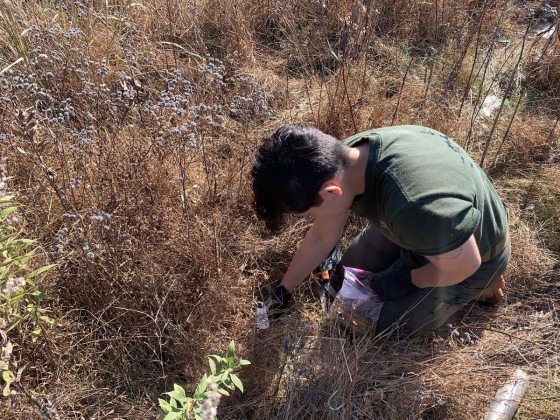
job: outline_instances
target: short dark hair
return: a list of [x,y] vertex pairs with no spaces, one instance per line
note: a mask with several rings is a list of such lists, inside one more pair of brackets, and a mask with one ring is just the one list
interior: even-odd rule
[[272,230],[278,230],[282,224],[284,213],[289,212],[299,213],[304,212],[313,206],[320,205],[322,200],[318,194],[320,188],[323,183],[337,174],[347,164],[347,155],[345,147],[339,140],[312,127],[298,124],[285,124],[276,129],[270,137],[265,139],[256,154],[251,174],[253,179],[253,205],[258,217],[264,220],[268,228]]

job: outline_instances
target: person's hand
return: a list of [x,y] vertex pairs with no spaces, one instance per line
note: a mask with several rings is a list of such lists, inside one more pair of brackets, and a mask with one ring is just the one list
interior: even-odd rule
[[276,319],[284,313],[288,306],[291,300],[292,296],[290,292],[282,285],[278,285],[275,289],[271,297],[268,299],[264,305],[266,307],[269,314],[271,318]]
[[396,300],[401,298],[418,289],[419,288],[412,283],[411,274],[411,270],[403,264],[400,258],[387,269],[381,272],[375,274],[369,285],[380,297],[384,301]]

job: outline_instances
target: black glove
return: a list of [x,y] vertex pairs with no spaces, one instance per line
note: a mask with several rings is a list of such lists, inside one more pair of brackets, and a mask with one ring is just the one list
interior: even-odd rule
[[369,285],[381,298],[384,301],[397,300],[411,293],[419,288],[412,283],[411,274],[411,269],[404,265],[400,259],[399,259],[387,269],[381,272],[375,274]]
[[271,297],[265,304],[271,318],[275,319],[282,315],[282,314],[287,308],[292,298],[291,294],[283,285],[278,285],[275,289]]

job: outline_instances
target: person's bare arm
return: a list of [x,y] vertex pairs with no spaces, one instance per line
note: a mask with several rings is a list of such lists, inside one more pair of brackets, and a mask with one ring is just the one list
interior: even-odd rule
[[302,242],[294,256],[280,284],[286,288],[290,292],[303,282],[307,275],[323,261],[334,247],[339,239],[348,216],[349,212],[346,211],[335,216],[325,216],[316,218],[313,224],[306,234]]
[[462,245],[456,249],[440,255],[427,257],[430,263],[411,271],[412,283],[418,287],[442,287],[456,284],[464,280],[473,274],[481,266],[481,258],[475,238],[473,235]]

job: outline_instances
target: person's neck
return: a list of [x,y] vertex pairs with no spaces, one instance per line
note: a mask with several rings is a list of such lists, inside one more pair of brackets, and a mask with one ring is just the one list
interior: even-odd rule
[[369,152],[369,143],[367,143],[351,148],[348,152],[348,162],[343,172],[343,182],[352,200],[357,196],[364,193],[366,184],[365,179],[366,170]]

